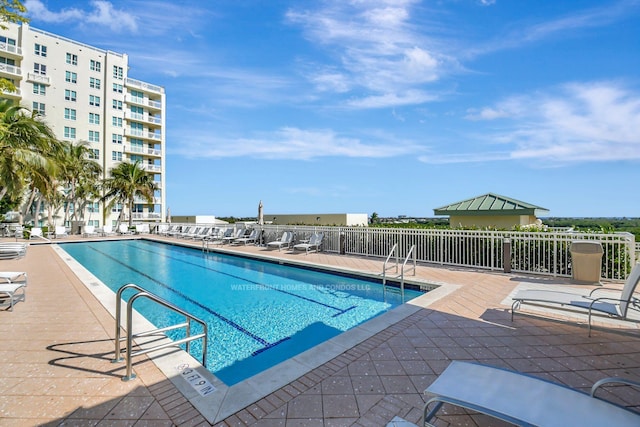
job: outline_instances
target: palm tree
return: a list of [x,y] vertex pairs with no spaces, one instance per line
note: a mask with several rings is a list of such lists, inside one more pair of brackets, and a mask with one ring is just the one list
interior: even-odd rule
[[[126,203],[129,211],[129,226],[133,226],[133,206],[135,196],[144,197],[149,203],[153,202],[154,193],[157,189],[156,183],[152,180],[152,176],[145,171],[141,166],[141,162],[139,160],[133,163],[125,162],[119,164],[110,171],[110,177],[105,180],[103,185],[106,192],[101,200],[110,202],[105,206],[105,210],[111,209],[115,203]],[[118,221],[119,222],[122,215],[122,210]]]
[[[91,152],[89,144],[85,141],[80,141],[76,143],[64,142],[57,158],[59,164],[61,168],[60,178],[61,184],[65,187],[67,206],[65,212],[65,220],[69,219],[69,213],[73,206],[73,219],[78,220],[78,211],[83,212],[87,201],[96,199],[98,194],[97,185],[103,168],[96,162],[90,158]],[[77,202],[82,206],[75,206]]]
[[32,169],[39,168],[50,171],[52,170],[52,164],[48,158],[48,153],[52,152],[53,148],[57,142],[51,129],[43,122],[39,118],[38,114],[16,104],[11,100],[0,100],[0,200],[8,194],[13,199],[19,199]]

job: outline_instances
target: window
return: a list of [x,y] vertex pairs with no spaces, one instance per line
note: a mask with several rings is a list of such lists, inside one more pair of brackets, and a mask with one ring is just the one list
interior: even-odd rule
[[43,84],[37,83],[33,83],[33,93],[39,95],[46,95],[46,86]]
[[89,131],[89,136],[88,138],[89,142],[99,142],[99,131]]
[[117,100],[113,100],[113,108],[118,110],[122,110],[123,109],[123,105],[122,101]]
[[91,95],[90,94],[89,105],[94,106],[100,106],[100,98],[99,96]]
[[123,139],[123,135],[119,134],[112,134],[112,143],[117,144],[122,144]]
[[101,80],[97,78],[91,77],[90,80],[90,88],[99,89],[101,88]]
[[115,161],[122,161],[122,152],[114,151],[112,153],[112,160]]
[[78,73],[67,71],[65,73],[65,80],[66,82],[75,83],[73,84],[77,83],[77,74]]
[[77,99],[77,95],[76,91],[69,90],[65,90],[65,100],[69,101],[76,102]]
[[90,70],[100,72],[101,70],[101,62],[93,60],[90,60]]
[[115,83],[113,83],[113,92],[119,93],[123,93],[123,85]]
[[44,116],[45,114],[45,104],[43,103],[35,102],[35,100],[32,104],[32,111]]
[[76,110],[71,108],[65,108],[64,111],[64,118],[70,120],[76,120]]
[[112,125],[116,127],[122,127],[123,125],[123,119],[118,117],[112,117]]
[[[123,207],[123,204],[121,203],[115,203],[112,208],[112,212],[121,212]],[[112,160],[115,160],[115,156],[116,152],[114,152],[114,159]],[[121,155],[123,153],[117,153]]]
[[70,127],[66,127],[65,125],[64,130],[64,137],[68,139],[75,139],[76,137],[76,128]]
[[66,63],[72,65],[77,65],[77,61],[78,59],[77,55],[69,53],[66,53]]
[[100,115],[96,113],[89,113],[89,123],[92,124],[100,124]]
[[34,72],[35,74],[44,75],[42,76],[46,75],[46,65],[44,64],[34,63]]
[[88,154],[88,158],[94,160],[99,160],[99,149],[89,149]]
[[139,91],[132,90],[131,93],[131,97],[133,102],[140,103],[140,104],[144,103],[144,93]]
[[123,78],[123,67],[115,66],[114,64],[113,69],[113,77],[116,79],[122,80]]
[[[87,220],[87,225],[97,227],[101,226],[99,224],[99,220]],[[98,210],[94,210],[96,211],[91,211],[89,212],[98,213]],[[90,206],[89,209],[91,209]]]
[[36,43],[35,46],[35,55],[45,57],[47,56],[47,47]]
[[11,46],[16,46],[16,40],[14,39],[8,38],[4,36],[0,36],[0,43],[5,43]]
[[86,206],[88,212],[93,213],[99,213],[99,202],[88,202]]

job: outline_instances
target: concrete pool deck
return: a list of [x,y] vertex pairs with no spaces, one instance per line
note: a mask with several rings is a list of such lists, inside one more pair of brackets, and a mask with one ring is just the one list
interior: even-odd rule
[[[405,304],[402,315],[372,331],[369,337],[359,337],[359,343],[329,353],[313,348],[307,357],[318,359],[320,364],[300,374],[287,369],[274,376],[277,387],[254,401],[239,402],[240,407],[215,425],[309,426],[387,425],[396,415],[415,423],[422,417],[423,391],[452,360],[473,360],[533,374],[586,391],[594,381],[607,376],[622,376],[640,381],[640,330],[637,323],[606,323],[607,328],[596,328],[592,338],[586,337],[585,316],[576,316],[572,322],[565,312],[562,322],[531,315],[533,308],[517,315],[511,324],[507,297],[518,287],[535,285],[568,286],[567,281],[546,277],[422,265],[417,266],[416,280],[443,285],[419,305]],[[29,279],[26,302],[18,302],[13,312],[0,311],[0,327],[3,335],[0,364],[0,422],[3,426],[62,425],[211,425],[202,413],[153,361],[142,355],[135,359],[134,370],[139,377],[123,383],[124,365],[111,363],[113,355],[114,318],[95,296],[73,270],[55,252],[52,245],[31,245],[24,260],[0,261],[2,271],[28,271]],[[304,263],[375,275],[382,271],[382,260],[326,254],[311,254],[270,251],[254,246],[224,247],[246,255],[275,257],[285,262]],[[446,407],[441,425],[486,425],[485,417]],[[640,407],[640,394],[619,386],[605,393],[619,404]]]

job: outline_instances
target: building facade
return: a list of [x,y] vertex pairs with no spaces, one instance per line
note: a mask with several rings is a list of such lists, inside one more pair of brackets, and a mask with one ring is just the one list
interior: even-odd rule
[[[102,166],[104,177],[109,177],[109,171],[119,163],[140,161],[144,169],[151,174],[158,188],[152,204],[143,199],[135,201],[133,216],[134,221],[163,221],[166,209],[165,184],[165,92],[163,87],[129,78],[128,55],[97,48],[22,24],[6,24],[9,28],[0,30],[0,76],[13,82],[17,89],[14,93],[3,92],[2,97],[16,99],[21,105],[41,114],[58,139],[69,141],[87,141],[92,151],[92,158]],[[117,206],[105,213],[102,205],[96,202],[89,204],[84,217],[88,225],[114,224],[123,206]],[[31,220],[36,224],[43,222],[39,214]]]

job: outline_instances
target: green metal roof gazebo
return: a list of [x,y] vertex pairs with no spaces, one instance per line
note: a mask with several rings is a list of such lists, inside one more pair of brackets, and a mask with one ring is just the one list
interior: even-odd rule
[[489,215],[493,216],[504,215],[530,215],[537,216],[541,214],[547,214],[549,210],[532,204],[492,193],[489,193],[473,198],[457,202],[438,208],[434,209],[434,215],[441,215],[472,216],[485,216]]

